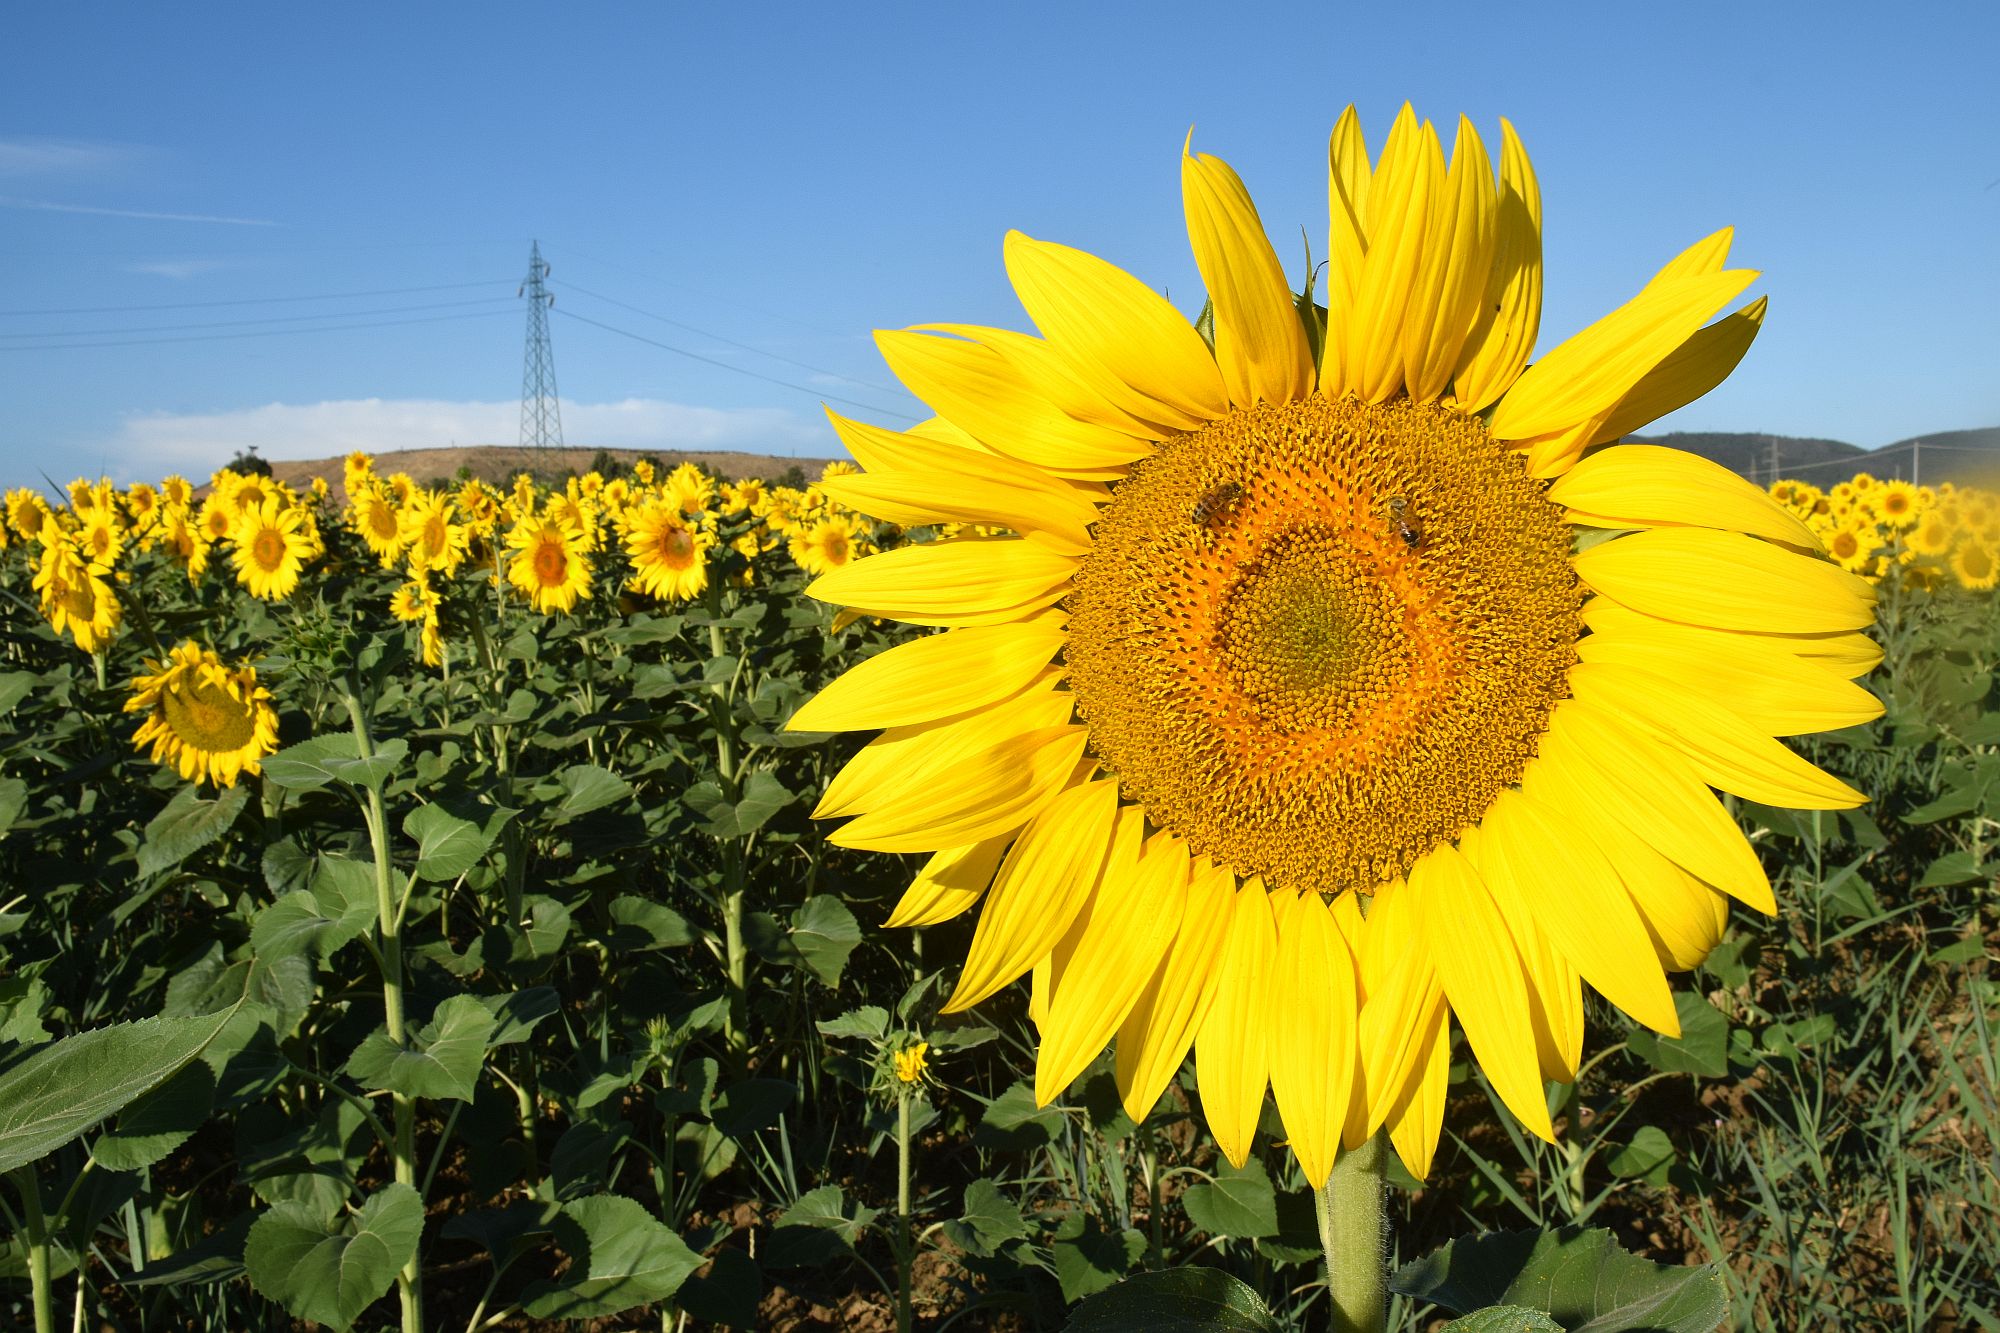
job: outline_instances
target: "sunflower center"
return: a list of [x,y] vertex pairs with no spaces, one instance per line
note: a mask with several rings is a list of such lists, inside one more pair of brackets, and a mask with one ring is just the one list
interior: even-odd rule
[[1434,404],[1368,404],[1317,397],[1244,409],[1165,444],[1116,486],[1073,587],[1066,665],[1093,752],[1155,823],[1241,873],[1323,893],[1372,888],[1481,817],[1502,788],[1519,778],[1574,663],[1581,595],[1560,510],[1474,417]]
[[186,747],[205,753],[228,753],[244,749],[254,737],[255,721],[252,709],[215,683],[206,680],[191,684],[184,682],[166,689],[161,696],[161,705],[167,725]]
[[273,527],[264,527],[257,532],[253,540],[252,554],[255,561],[264,571],[275,572],[282,566],[288,551],[282,532]]
[[546,587],[561,587],[568,579],[568,559],[566,549],[560,541],[545,539],[537,545],[533,558],[533,569],[539,583]]

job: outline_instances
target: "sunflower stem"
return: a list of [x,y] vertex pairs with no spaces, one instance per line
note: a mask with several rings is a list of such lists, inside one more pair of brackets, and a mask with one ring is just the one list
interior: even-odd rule
[[39,1186],[33,1165],[17,1168],[12,1176],[23,1205],[23,1237],[27,1253],[35,1333],[53,1333],[53,1303],[50,1272],[48,1231],[39,1193]]
[[1386,1150],[1380,1134],[1339,1156],[1325,1185],[1315,1190],[1317,1220],[1326,1261],[1331,1312],[1330,1333],[1382,1333],[1385,1327],[1386,1296],[1384,1251]]
[[910,1333],[912,1326],[912,1305],[911,1296],[913,1260],[910,1214],[911,1173],[910,1154],[911,1121],[909,1085],[898,1088],[898,1242],[897,1246],[898,1280],[896,1316],[898,1333]]
[[[400,915],[393,887],[393,869],[389,851],[387,818],[379,778],[367,781],[365,815],[373,852],[377,900],[377,953],[380,958],[386,1029],[391,1042],[400,1047],[406,1043],[406,1028],[403,1001],[403,966],[400,935]],[[392,1092],[393,1140],[391,1147],[395,1180],[415,1188],[414,1101],[408,1094]],[[420,1285],[420,1259],[414,1254],[397,1275],[402,1333],[423,1333]],[[342,682],[342,700],[349,714],[360,759],[372,759],[374,750],[367,717],[351,678]]]

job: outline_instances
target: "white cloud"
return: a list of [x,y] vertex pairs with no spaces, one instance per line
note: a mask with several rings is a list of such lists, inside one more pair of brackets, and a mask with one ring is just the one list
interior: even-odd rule
[[[519,435],[519,402],[372,399],[276,404],[213,414],[148,413],[128,416],[106,448],[114,470],[128,479],[153,478],[172,472],[204,475],[253,444],[265,459],[329,458],[356,449],[378,451],[483,444],[514,445]],[[834,452],[823,428],[787,410],[768,408],[716,409],[641,397],[609,403],[560,402],[564,437],[570,447],[745,451],[777,455]]]
[[213,259],[184,259],[137,262],[125,266],[125,271],[137,274],[152,275],[177,280],[183,280],[200,274],[231,266],[228,261]]
[[11,197],[0,197],[0,207],[29,211],[44,211],[143,220],[263,227],[271,227],[279,225],[271,220],[215,215],[122,209]]
[[59,138],[31,137],[0,138],[0,176],[16,176],[96,173],[124,167],[140,156],[137,149],[123,144]]

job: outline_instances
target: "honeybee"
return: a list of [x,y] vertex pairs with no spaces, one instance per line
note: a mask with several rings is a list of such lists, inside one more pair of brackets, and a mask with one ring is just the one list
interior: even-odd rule
[[1212,528],[1225,518],[1245,496],[1244,488],[1236,482],[1225,482],[1205,491],[1197,500],[1192,511],[1192,521],[1199,527]]
[[1407,546],[1415,549],[1423,540],[1422,528],[1411,518],[1407,501],[1403,496],[1391,497],[1388,503],[1391,519]]

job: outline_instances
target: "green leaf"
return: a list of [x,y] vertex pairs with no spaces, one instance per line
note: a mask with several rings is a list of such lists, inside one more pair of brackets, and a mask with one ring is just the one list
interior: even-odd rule
[[1278,1333],[1281,1327],[1257,1293],[1239,1279],[1214,1268],[1189,1266],[1135,1275],[1077,1303],[1064,1327],[1064,1333]]
[[1726,1293],[1718,1268],[1661,1265],[1630,1254],[1618,1246],[1608,1230],[1570,1227],[1552,1231],[1490,1232],[1458,1239],[1394,1272],[1388,1286],[1396,1293],[1465,1313],[1497,1305],[1519,1305],[1546,1313],[1570,1333],[1616,1333],[1640,1329],[1652,1333],[1712,1333],[1727,1315]]
[[767,1248],[760,1252],[766,1263],[776,1267],[801,1267],[822,1264],[850,1252],[877,1215],[877,1211],[857,1204],[850,1207],[840,1185],[826,1185],[808,1192],[781,1215]]
[[334,857],[318,858],[311,875],[311,889],[289,892],[258,914],[251,936],[253,954],[270,962],[311,949],[322,961],[369,929],[375,923],[378,905],[373,865]]
[[1063,1113],[1055,1107],[1037,1107],[1032,1086],[1025,1082],[1017,1082],[989,1104],[974,1135],[974,1147],[1015,1151],[1028,1151],[1051,1142],[1063,1129]]
[[847,959],[861,939],[860,925],[844,902],[832,894],[820,894],[806,901],[792,916],[791,940],[806,967],[827,986],[836,987]]
[[42,677],[34,673],[17,671],[0,674],[0,715],[5,715],[22,699],[44,684]]
[[237,1215],[220,1229],[189,1246],[161,1258],[150,1259],[145,1268],[122,1278],[122,1285],[130,1287],[205,1285],[234,1279],[244,1273],[243,1252],[248,1231],[255,1218],[246,1212]]
[[600,1195],[566,1204],[555,1226],[559,1244],[573,1261],[560,1283],[536,1282],[526,1290],[524,1309],[531,1317],[545,1319],[577,1319],[613,1316],[639,1305],[669,1298],[703,1261],[671,1230],[653,1218],[639,1203],[617,1195]]
[[244,1258],[252,1286],[297,1316],[344,1331],[393,1284],[398,1271],[414,1255],[424,1224],[423,1206],[414,1187],[396,1181],[370,1197],[354,1215],[324,1224],[307,1205],[283,1202],[253,1223],[245,1245]]
[[755,832],[780,810],[798,798],[769,771],[757,770],[748,774],[737,802],[728,802],[722,788],[714,782],[697,783],[682,794],[683,805],[698,819],[703,831],[717,838],[731,838],[747,836]]
[[880,1006],[869,1005],[852,1010],[833,1019],[817,1022],[817,1029],[824,1036],[835,1038],[853,1038],[880,1040],[886,1036],[889,1017],[888,1012]]
[[1723,1078],[1728,1074],[1727,1048],[1728,1020],[1699,994],[1680,990],[1673,996],[1682,1032],[1679,1039],[1667,1038],[1646,1030],[1635,1031],[1628,1041],[1629,1048],[1658,1071],[1668,1073],[1688,1073],[1703,1078]]
[[152,1018],[104,1027],[71,1036],[37,1050],[0,1075],[0,1174],[41,1158],[164,1083],[203,1051],[234,1015],[233,1009],[195,1018]]
[[1485,1308],[1443,1325],[1443,1333],[1563,1333],[1562,1327],[1542,1312],[1524,1306],[1509,1305]]
[[1664,1183],[1665,1169],[1677,1159],[1677,1150],[1668,1135],[1656,1125],[1645,1125],[1637,1131],[1630,1142],[1612,1155],[1607,1164],[1611,1174],[1621,1178],[1659,1177],[1655,1183]]
[[15,822],[26,805],[28,790],[26,783],[18,778],[0,778],[0,834],[4,834]]
[[686,918],[668,906],[640,896],[627,894],[617,898],[610,904],[609,913],[613,926],[609,942],[614,949],[638,951],[685,946],[694,942],[698,935]]
[[530,1243],[533,1238],[549,1234],[555,1209],[539,1200],[516,1200],[503,1208],[478,1210],[453,1217],[442,1227],[443,1238],[471,1240],[486,1250],[491,1259],[496,1276],[533,1247]]
[[1002,1192],[998,1184],[991,1179],[981,1178],[968,1185],[964,1192],[964,1210],[960,1219],[990,1251],[1009,1241],[1026,1237],[1030,1233],[1019,1207]]
[[1938,887],[1955,887],[1980,881],[1987,877],[1982,861],[1970,850],[1961,850],[1945,854],[1931,863],[1916,886],[1920,889]]
[[114,1127],[100,1135],[91,1146],[91,1155],[98,1164],[113,1171],[135,1171],[161,1160],[192,1136],[208,1118],[213,1106],[216,1078],[206,1063],[194,1059],[159,1087],[125,1107]]
[[440,1003],[431,1022],[418,1031],[408,1046],[399,1047],[382,1028],[368,1036],[347,1063],[347,1072],[369,1089],[387,1089],[410,1096],[472,1101],[478,1076],[495,1024],[494,1015],[475,997],[459,994]]
[[179,864],[186,857],[223,837],[249,800],[249,785],[240,783],[225,789],[214,800],[200,798],[198,786],[186,786],[148,823],[137,857],[140,876],[151,876]]
[[566,769],[555,776],[556,801],[545,812],[551,825],[559,827],[582,815],[621,801],[631,794],[632,788],[626,780],[606,768],[593,764],[580,764]]
[[1252,1156],[1240,1171],[1224,1163],[1213,1180],[1190,1187],[1182,1198],[1185,1211],[1195,1226],[1211,1235],[1245,1239],[1276,1237],[1279,1232],[1275,1190],[1261,1161]]
[[1102,1229],[1096,1217],[1071,1211],[1056,1230],[1051,1249],[1056,1275],[1065,1301],[1075,1301],[1114,1285],[1132,1269],[1146,1249],[1145,1235],[1132,1228],[1117,1232]]
[[418,844],[417,875],[422,879],[439,882],[454,881],[476,864],[492,845],[493,837],[473,823],[450,814],[439,805],[429,804],[417,808],[406,817],[403,824],[404,833]]
[[713,1102],[711,1120],[724,1134],[737,1138],[775,1124],[797,1097],[797,1087],[789,1081],[763,1078],[748,1078],[732,1083],[723,1089]]
[[535,986],[514,993],[476,997],[494,1017],[494,1028],[486,1040],[489,1047],[525,1041],[539,1022],[560,1011],[560,999],[553,987]]
[[756,1328],[761,1321],[759,1307],[764,1291],[763,1275],[757,1262],[743,1249],[726,1246],[714,1252],[707,1272],[691,1276],[675,1296],[675,1305],[693,1319],[703,1323],[747,1329]]

